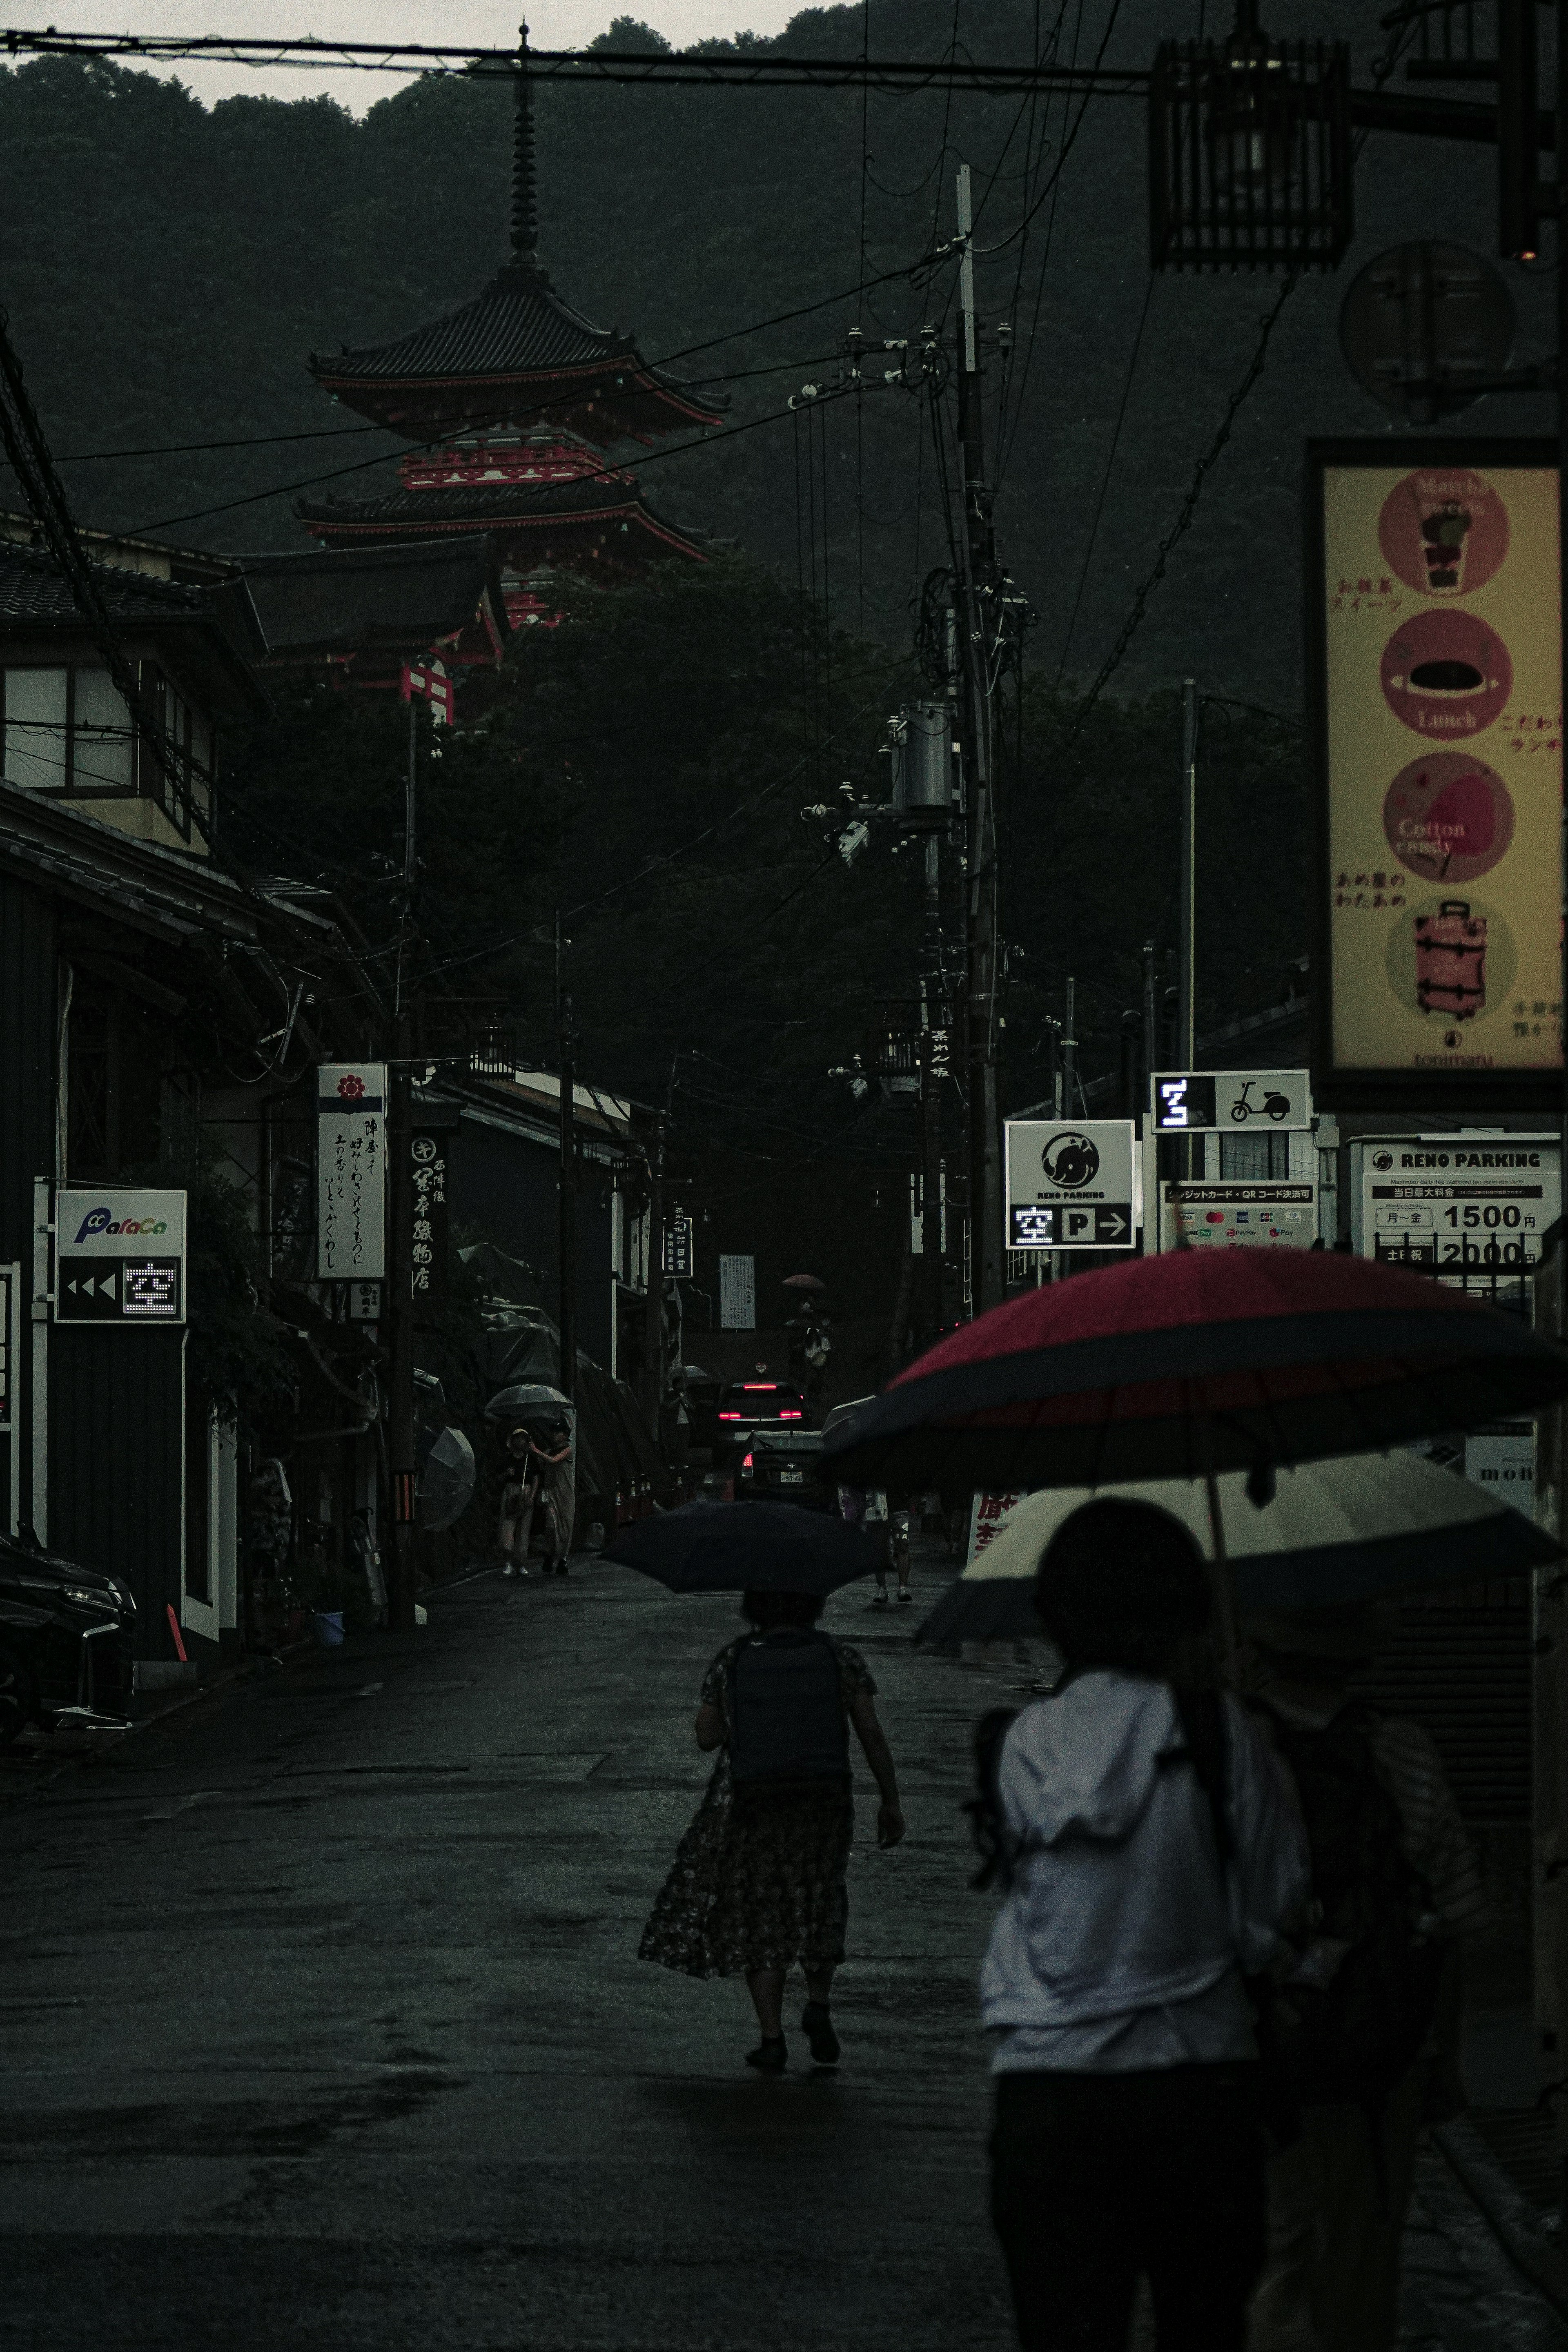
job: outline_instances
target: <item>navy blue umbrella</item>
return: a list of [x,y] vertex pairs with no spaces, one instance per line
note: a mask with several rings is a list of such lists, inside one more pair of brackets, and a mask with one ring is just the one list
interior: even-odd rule
[[863,1532],[836,1516],[785,1504],[695,1501],[619,1528],[604,1557],[646,1573],[677,1592],[790,1591],[823,1596],[875,1570],[878,1554]]

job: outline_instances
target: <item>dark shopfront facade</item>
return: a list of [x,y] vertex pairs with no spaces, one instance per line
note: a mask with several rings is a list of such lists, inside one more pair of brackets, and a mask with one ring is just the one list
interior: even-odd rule
[[[9,1114],[0,1128],[0,1265],[8,1266],[16,1298],[7,1366],[10,1413],[0,1492],[8,1529],[32,1529],[45,1548],[110,1570],[130,1583],[139,1604],[137,1650],[146,1657],[171,1658],[170,1606],[195,1645],[203,1640],[204,1546],[188,1559],[189,1445],[185,1328],[60,1323],[54,1318],[54,1198],[66,1182],[101,1187],[109,1202],[123,1171],[186,1161],[199,1120],[199,1079],[181,1064],[177,1014],[200,984],[191,965],[258,950],[258,924],[238,887],[201,862],[128,837],[84,814],[0,785],[0,1077]],[[223,1446],[215,1442],[199,1486],[203,1512],[219,1511]],[[104,1107],[120,1164],[105,1163]]]
[[[246,1465],[232,1422],[199,1385],[190,1328],[60,1322],[56,1316],[54,1203],[62,1187],[90,1191],[112,1207],[119,1187],[184,1187],[194,1164],[234,1190],[237,1213],[274,1248],[277,1196],[289,1186],[287,1104],[330,1050],[311,1027],[308,996],[337,1001],[340,1042],[361,1051],[377,1009],[353,1002],[353,957],[334,924],[275,885],[253,889],[203,859],[135,839],[77,809],[0,783],[0,1076],[8,1114],[0,1126],[0,1264],[15,1299],[5,1340],[8,1416],[0,1443],[0,1525],[124,1579],[137,1598],[136,1654],[153,1662],[175,1658],[171,1609],[190,1657],[213,1662],[240,1640]],[[298,1366],[284,1417],[291,1447],[310,1446],[309,1509],[320,1516],[316,1463],[336,1457],[310,1437],[354,1417],[335,1382],[331,1330],[311,1339],[273,1317],[279,1342]],[[293,1014],[284,1068],[265,1042]]]

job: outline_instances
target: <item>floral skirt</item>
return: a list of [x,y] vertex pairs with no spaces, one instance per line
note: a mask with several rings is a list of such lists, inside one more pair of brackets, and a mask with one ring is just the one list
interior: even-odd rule
[[639,1958],[695,1977],[730,1976],[755,1969],[832,1966],[844,1958],[847,1906],[846,1871],[853,1836],[853,1798],[849,1781],[801,1781],[736,1792],[729,1775],[727,1754],[717,1769],[656,1900],[639,1947]]

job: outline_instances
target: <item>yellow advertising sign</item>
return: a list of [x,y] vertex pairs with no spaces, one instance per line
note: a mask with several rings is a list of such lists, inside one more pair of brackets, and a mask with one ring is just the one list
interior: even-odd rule
[[1314,478],[1321,500],[1321,742],[1326,782],[1325,890],[1326,1003],[1320,1004],[1318,1094],[1328,1101],[1367,1097],[1370,1078],[1397,1081],[1387,1090],[1436,1104],[1451,1096],[1526,1102],[1562,1065],[1561,859],[1563,725],[1557,472],[1532,444],[1412,445],[1398,455],[1380,442],[1371,463],[1363,446],[1319,450]]

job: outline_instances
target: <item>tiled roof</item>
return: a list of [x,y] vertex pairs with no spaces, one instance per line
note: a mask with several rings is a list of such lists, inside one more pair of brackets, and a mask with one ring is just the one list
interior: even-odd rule
[[461,308],[384,345],[310,357],[310,372],[329,383],[438,383],[455,380],[537,377],[589,370],[624,372],[627,393],[649,384],[661,388],[699,415],[717,418],[729,402],[690,390],[640,358],[633,339],[595,326],[559,296],[542,274],[513,265],[504,268],[479,296]]
[[525,527],[547,527],[552,523],[631,522],[677,545],[694,548],[702,534],[664,520],[647,505],[637,483],[578,478],[560,482],[413,490],[401,488],[358,501],[330,498],[298,502],[297,512],[309,530],[351,529],[412,534],[471,525],[500,533]]
[[244,558],[241,564],[270,651],[310,646],[351,647],[388,640],[431,644],[473,622],[487,586],[490,587],[498,619],[504,631],[504,611],[494,549],[484,537],[468,536],[410,545],[374,544],[345,550],[312,550]]
[[[0,542],[0,622],[62,625],[83,620],[71,590],[51,554],[45,550]],[[184,614],[201,615],[210,608],[202,588],[163,581],[150,575],[98,563],[89,563],[112,619],[131,623],[167,620]]]

